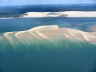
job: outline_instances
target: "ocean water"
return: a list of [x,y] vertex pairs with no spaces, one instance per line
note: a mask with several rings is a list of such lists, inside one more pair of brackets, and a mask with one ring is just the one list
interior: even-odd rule
[[[3,36],[6,32],[10,32],[25,31],[32,28],[39,26],[56,25],[61,26],[59,27],[64,27],[68,28],[77,29],[88,32],[95,32],[95,29],[91,29],[96,26],[96,18],[75,18],[53,17],[49,18],[47,17],[45,18],[22,18],[4,19],[0,19],[0,57],[0,72],[96,72],[96,44],[94,43],[81,41],[79,40],[62,39],[62,38],[58,40],[58,39],[50,41],[51,40],[47,40],[29,39],[25,38],[24,40],[20,39],[16,39],[13,35],[12,39],[8,40]],[[11,36],[12,35],[8,36],[10,38]]]

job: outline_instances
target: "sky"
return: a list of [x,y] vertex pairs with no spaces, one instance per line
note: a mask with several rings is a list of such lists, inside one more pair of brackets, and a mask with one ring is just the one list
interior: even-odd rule
[[0,6],[4,6],[15,5],[28,5],[41,4],[92,4],[96,2],[95,0],[0,0]]

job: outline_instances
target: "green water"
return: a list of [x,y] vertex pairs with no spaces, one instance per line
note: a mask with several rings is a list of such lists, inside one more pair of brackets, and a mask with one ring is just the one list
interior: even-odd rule
[[35,39],[28,41],[30,40],[22,41],[14,40],[11,44],[8,40],[4,39],[6,40],[2,39],[4,40],[0,40],[0,72],[95,72],[96,62],[96,44],[92,44],[87,42],[72,40],[63,39],[57,40],[51,40],[53,41],[47,40],[33,40]]

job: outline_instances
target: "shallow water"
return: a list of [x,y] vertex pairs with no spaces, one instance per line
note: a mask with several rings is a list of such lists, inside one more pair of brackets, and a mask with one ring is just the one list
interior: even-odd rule
[[33,27],[45,25],[58,25],[62,27],[66,27],[70,28],[79,29],[85,31],[92,31],[89,27],[93,25],[94,26],[96,22],[96,19],[94,18],[57,18],[33,18],[23,19],[19,18],[21,19],[0,19],[0,32],[2,33],[0,37],[0,72],[95,72],[96,70],[96,44],[94,43],[87,42],[76,40],[60,39],[49,41],[51,40],[45,40],[31,39],[29,40],[25,38],[24,40],[20,39],[20,40],[14,38],[13,40],[8,40],[2,36],[6,32],[13,32],[25,30],[29,29]]

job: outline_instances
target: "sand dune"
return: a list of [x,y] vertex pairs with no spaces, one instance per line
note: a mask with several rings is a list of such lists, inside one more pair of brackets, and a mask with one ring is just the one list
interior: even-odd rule
[[23,15],[21,16],[24,17],[96,17],[96,11],[66,11],[62,12],[30,12],[26,13]]
[[50,26],[52,25],[48,26],[44,26],[33,28],[29,30],[16,32],[10,32],[4,33],[3,37],[4,35],[4,39],[5,38],[9,40],[15,40],[13,39],[17,40],[15,39],[19,40],[23,40],[22,39],[26,40],[30,40],[34,39],[45,40],[43,39],[47,40],[51,40],[64,39],[65,39],[80,40],[90,42],[96,42],[96,32],[86,32],[74,29],[68,28],[61,28],[55,25]]

